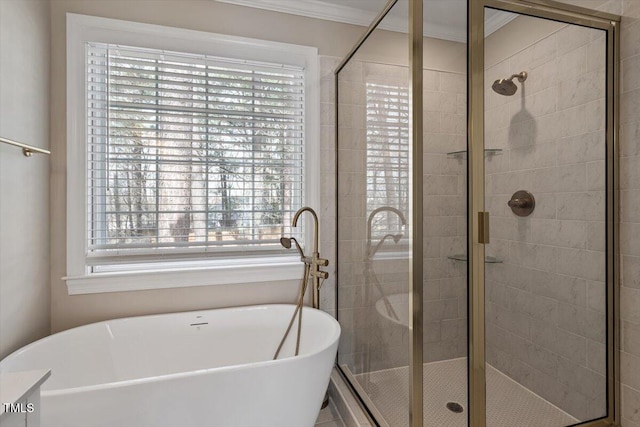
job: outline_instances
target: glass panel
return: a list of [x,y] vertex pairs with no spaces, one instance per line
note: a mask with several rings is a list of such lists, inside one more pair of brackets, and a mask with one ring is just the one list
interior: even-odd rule
[[[339,74],[338,87],[338,157],[338,248],[339,252],[338,283],[338,315],[343,328],[338,363],[357,390],[362,399],[381,425],[406,426],[409,422],[409,294],[410,182],[412,171],[410,163],[408,45],[406,29],[408,2],[404,0],[397,3],[379,27],[372,34]],[[466,2],[424,3],[425,31],[423,138],[424,150],[423,166],[424,228],[424,420],[424,426],[467,426],[467,367],[466,192]]]
[[409,116],[408,41],[406,32],[385,31],[379,28],[407,28],[408,5],[406,0],[400,0],[341,71],[338,77],[338,319],[343,329],[338,353],[338,364],[380,425],[407,426],[409,419],[409,314],[407,294],[409,287],[409,218],[409,179],[411,175],[409,160]]
[[[462,427],[468,425],[467,322],[467,135],[466,1],[424,1],[425,26],[423,116],[424,157],[423,161],[424,235],[423,357],[424,399],[424,427]],[[445,24],[449,40],[443,40],[442,36]]]
[[539,18],[485,9],[485,143],[485,160],[486,208],[491,214],[491,243],[486,246],[486,277],[487,426],[524,425],[566,426],[606,416],[606,297],[605,200],[606,42],[604,31]]

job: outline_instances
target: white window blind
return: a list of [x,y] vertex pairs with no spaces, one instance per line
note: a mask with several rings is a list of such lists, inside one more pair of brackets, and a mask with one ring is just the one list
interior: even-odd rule
[[292,215],[303,205],[305,110],[304,69],[296,67],[87,42],[86,51],[88,230],[88,264],[95,266],[167,259],[225,255],[283,253],[278,240],[284,234],[302,236],[301,230],[290,228]]
[[[384,84],[366,82],[366,129],[367,215],[379,208],[390,207],[397,209],[408,219],[409,194],[409,97],[408,88],[400,85]],[[401,219],[394,212],[382,211],[373,217],[372,228],[372,237],[381,238],[387,234],[401,234],[407,230],[402,228]]]

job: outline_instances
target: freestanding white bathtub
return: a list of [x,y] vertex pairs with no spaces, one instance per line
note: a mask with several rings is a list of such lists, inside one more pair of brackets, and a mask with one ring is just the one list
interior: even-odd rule
[[35,342],[15,352],[0,362],[0,372],[50,368],[53,374],[43,386],[41,397],[41,422],[44,427],[143,427],[291,426],[314,426],[326,390],[337,349],[340,327],[330,315],[306,306],[303,311],[300,356],[294,357],[297,322],[292,329],[277,361],[271,360],[295,309],[295,305],[265,305],[128,318],[96,323],[61,332]]

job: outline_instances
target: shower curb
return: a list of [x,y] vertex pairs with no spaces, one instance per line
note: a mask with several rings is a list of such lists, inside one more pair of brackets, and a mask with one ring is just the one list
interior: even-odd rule
[[353,395],[350,389],[336,368],[334,367],[331,374],[329,388],[328,387],[329,394],[345,426],[346,427],[371,427],[374,425]]

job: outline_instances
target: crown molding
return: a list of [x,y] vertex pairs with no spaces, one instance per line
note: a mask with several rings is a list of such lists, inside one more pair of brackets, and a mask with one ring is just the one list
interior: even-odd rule
[[[219,2],[308,17],[368,27],[378,13],[347,6],[325,2],[320,0],[214,0]],[[466,28],[461,31],[452,26],[441,23],[426,23],[424,27],[424,36],[464,43],[467,41]],[[498,13],[487,19],[485,26],[485,34],[489,35],[518,16],[518,15]],[[404,33],[408,33],[408,22],[396,16],[388,15],[380,25],[380,29]]]
[[[220,2],[278,12],[298,15],[313,18],[327,20],[361,26],[368,27],[378,13],[342,5],[331,4],[318,0],[214,0]],[[461,34],[448,26],[439,24],[433,25],[425,26],[425,36],[461,42],[466,42],[466,34]],[[380,29],[404,33],[408,32],[408,22],[398,17],[388,15],[380,25]]]
[[334,21],[363,26],[368,26],[375,17],[376,13],[342,5],[329,4],[319,0],[214,0],[220,2],[284,13],[299,15],[314,18]]

